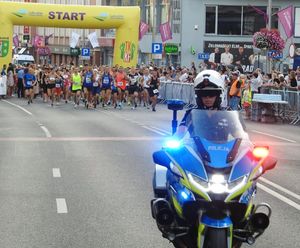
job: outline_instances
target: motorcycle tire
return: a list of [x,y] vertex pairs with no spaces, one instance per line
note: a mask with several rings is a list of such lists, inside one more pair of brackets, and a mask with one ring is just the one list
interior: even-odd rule
[[204,246],[206,248],[229,248],[227,245],[227,230],[225,229],[210,228],[208,229],[207,229],[205,237]]

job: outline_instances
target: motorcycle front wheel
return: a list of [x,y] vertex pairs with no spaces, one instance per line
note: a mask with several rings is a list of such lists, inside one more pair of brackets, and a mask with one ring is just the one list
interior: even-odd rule
[[204,245],[205,248],[229,248],[227,244],[227,229],[219,228],[221,229],[215,228],[209,228],[206,232],[205,238]]

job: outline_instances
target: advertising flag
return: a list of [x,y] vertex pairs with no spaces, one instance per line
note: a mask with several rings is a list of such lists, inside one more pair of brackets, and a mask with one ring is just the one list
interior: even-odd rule
[[161,24],[159,29],[161,36],[162,42],[164,42],[168,40],[172,39],[172,34],[169,22],[168,22]]
[[74,32],[72,32],[72,35],[70,41],[70,46],[71,48],[75,48],[78,42],[80,35]]
[[13,39],[13,43],[15,47],[19,47],[19,38],[17,34],[15,35],[14,35]]
[[99,41],[98,43],[97,33],[95,32],[91,33],[88,35],[88,38],[93,48],[98,47],[99,47]]
[[144,35],[148,32],[149,25],[144,22],[141,21],[140,23],[139,30],[139,40],[141,40]]
[[286,34],[287,38],[289,38],[293,36],[293,28],[294,30],[293,23],[293,6],[290,6],[288,7],[277,12],[277,13],[279,20],[281,23]]
[[38,35],[37,34],[34,38],[33,42],[33,46],[36,47],[41,47],[43,44],[43,37]]

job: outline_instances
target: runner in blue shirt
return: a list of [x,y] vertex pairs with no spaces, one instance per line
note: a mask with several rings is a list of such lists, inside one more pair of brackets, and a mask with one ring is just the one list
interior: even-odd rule
[[85,104],[86,108],[88,108],[92,101],[92,97],[93,79],[93,73],[91,65],[90,67],[89,65],[87,71],[85,71],[83,78],[83,88],[84,92]]
[[109,100],[110,100],[111,96],[111,88],[113,84],[113,78],[110,73],[110,70],[108,66],[106,66],[103,74],[101,78],[102,87],[101,88],[102,106],[102,107],[106,107]]
[[33,100],[33,86],[36,85],[36,78],[35,78],[33,69],[31,68],[29,69],[27,68],[24,70],[23,83],[25,90],[25,95],[28,100],[28,104],[33,103],[32,98]]

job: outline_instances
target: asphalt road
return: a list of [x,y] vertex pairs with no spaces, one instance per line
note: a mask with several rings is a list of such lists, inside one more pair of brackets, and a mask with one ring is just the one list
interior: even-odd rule
[[[132,248],[151,247],[172,247],[167,240],[162,238],[150,213],[150,201],[152,197],[152,175],[154,167],[151,158],[152,153],[160,148],[163,141],[171,132],[170,121],[172,114],[164,105],[159,105],[157,113],[140,107],[132,111],[127,106],[124,110],[107,109],[87,110],[82,107],[75,109],[70,103],[52,107],[38,100],[33,104],[28,106],[25,100],[9,99],[0,103],[0,247],[9,248],[65,248],[128,247]],[[283,247],[296,248],[300,247],[300,131],[299,127],[279,124],[273,125],[260,124],[248,121],[247,126],[251,139],[256,143],[269,144],[271,153],[279,159],[277,167],[265,175],[255,202],[265,201],[271,204],[273,211],[270,227],[253,247]]]

